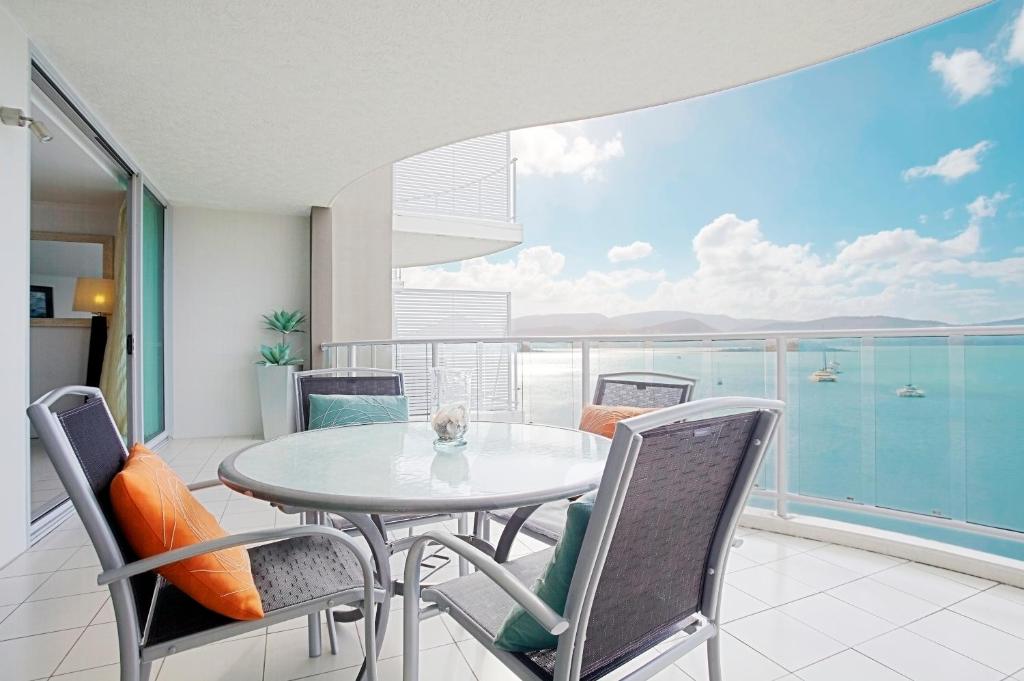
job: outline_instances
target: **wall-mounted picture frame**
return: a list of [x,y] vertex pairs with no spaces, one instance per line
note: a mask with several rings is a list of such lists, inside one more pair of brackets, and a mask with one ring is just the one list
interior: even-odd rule
[[54,313],[53,306],[53,287],[49,286],[30,285],[30,318],[53,318]]

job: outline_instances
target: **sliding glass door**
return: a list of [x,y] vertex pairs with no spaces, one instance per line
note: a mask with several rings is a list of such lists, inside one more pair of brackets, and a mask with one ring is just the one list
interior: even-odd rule
[[141,326],[142,432],[145,441],[151,441],[166,431],[165,379],[165,211],[165,207],[148,188],[143,190],[141,237]]

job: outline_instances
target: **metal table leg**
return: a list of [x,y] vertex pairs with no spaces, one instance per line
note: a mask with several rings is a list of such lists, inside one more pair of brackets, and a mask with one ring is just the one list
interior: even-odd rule
[[[458,525],[457,534],[464,537],[470,533],[468,515],[465,513],[459,513],[457,519]],[[458,570],[460,578],[469,574],[469,562],[464,558],[460,557],[458,560]]]
[[[320,613],[319,612],[308,615],[307,620],[309,657],[314,658],[319,657],[322,653],[321,627],[320,626]],[[302,519],[303,523],[308,525],[319,524],[319,514],[316,512],[302,512]]]
[[[386,632],[390,611],[390,603],[395,591],[395,585],[391,575],[390,552],[386,542],[386,536],[383,532],[383,526],[378,517],[376,520],[367,514],[341,513],[340,515],[350,522],[366,540],[375,564],[378,580],[385,591],[384,601],[376,607],[375,623],[377,654],[379,654]],[[365,660],[357,676],[357,681],[364,678],[366,667]],[[334,613],[335,619],[345,621],[343,613]]]

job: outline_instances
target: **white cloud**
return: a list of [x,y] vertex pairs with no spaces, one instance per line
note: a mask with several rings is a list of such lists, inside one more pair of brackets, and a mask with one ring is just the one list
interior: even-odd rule
[[966,149],[957,148],[940,157],[934,164],[927,166],[918,166],[907,169],[903,173],[903,179],[907,181],[932,176],[940,177],[947,183],[956,181],[967,175],[976,172],[981,168],[979,160],[982,154],[994,146],[989,140],[983,140]]
[[1009,197],[1009,193],[997,192],[990,196],[980,195],[966,207],[971,219],[972,224],[976,223],[984,218],[994,217],[997,212],[998,205]]
[[950,220],[954,216],[955,212],[955,208],[949,208],[944,210],[942,214],[944,220]]
[[925,214],[920,214],[918,217],[918,223],[922,225],[925,225],[928,221],[928,216]]
[[[463,262],[457,270],[422,268],[406,270],[405,279],[409,286],[513,291],[514,314],[597,312],[611,315],[644,310],[673,309],[769,318],[806,319],[839,315],[887,314],[965,322],[1001,313],[993,285],[1024,285],[1024,258],[1019,254],[999,260],[982,260],[981,237],[982,221],[993,216],[1005,193],[976,198],[969,209],[970,220],[963,230],[947,239],[923,235],[913,229],[883,230],[840,245],[834,257],[816,253],[811,244],[775,243],[764,234],[759,221],[725,213],[701,228],[691,242],[697,266],[691,274],[671,280],[663,272],[637,268],[588,271],[578,276],[565,276],[566,257],[549,246],[526,247],[513,259],[498,262],[483,258]],[[951,275],[979,282],[976,286],[948,280]]]
[[602,141],[593,140],[583,135],[577,127],[572,125],[559,125],[531,128],[512,132],[513,155],[517,158],[517,171],[525,175],[536,174],[548,177],[560,174],[579,174],[586,181],[600,178],[602,166],[610,160],[622,157],[625,152],[621,132],[616,133],[612,138]]
[[607,254],[608,260],[613,263],[638,260],[647,257],[653,253],[653,248],[650,243],[641,241],[635,241],[631,244],[623,246],[615,246],[610,249]]
[[661,281],[665,276],[664,272],[633,268],[604,271],[591,270],[578,277],[562,276],[566,257],[545,245],[523,248],[513,260],[494,262],[485,258],[476,258],[462,262],[458,270],[450,271],[433,268],[412,268],[403,271],[403,278],[408,286],[415,288],[439,288],[512,291],[515,315],[545,312],[586,311],[605,309],[629,309],[635,302],[626,290],[636,284]]
[[997,66],[976,50],[958,48],[949,57],[940,51],[932,54],[930,69],[940,75],[947,90],[958,97],[958,103],[962,104],[977,96],[989,94],[996,83],[997,75]]
[[1006,61],[1011,63],[1024,64],[1024,8],[1023,6],[1012,26],[1010,42],[1005,57]]

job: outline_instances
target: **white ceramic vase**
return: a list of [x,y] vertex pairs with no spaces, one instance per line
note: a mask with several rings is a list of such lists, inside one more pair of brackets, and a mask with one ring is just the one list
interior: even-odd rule
[[293,381],[293,374],[302,368],[295,365],[288,366],[270,365],[256,365],[261,414],[263,438],[269,440],[287,434],[295,432],[295,401]]

